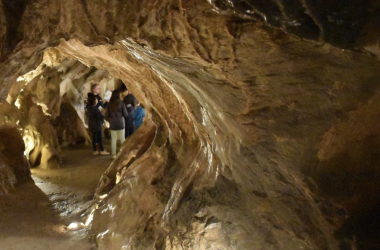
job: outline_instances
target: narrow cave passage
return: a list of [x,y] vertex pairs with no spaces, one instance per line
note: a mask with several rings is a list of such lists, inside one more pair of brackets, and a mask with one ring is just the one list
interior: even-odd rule
[[17,186],[9,195],[7,199],[0,200],[0,241],[1,249],[55,249],[59,250],[70,249],[86,250],[93,249],[93,242],[90,241],[89,228],[78,227],[78,230],[71,231],[68,227],[72,222],[82,223],[82,214],[86,211],[94,196],[95,190],[101,175],[107,168],[112,160],[110,157],[93,156],[88,145],[78,144],[71,147],[63,148],[61,156],[62,161],[60,169],[44,169],[36,168],[32,169],[32,177],[35,182],[28,182]]
[[[90,88],[95,83],[100,85],[102,98],[106,91],[118,89],[125,95],[126,87],[120,80],[114,77],[106,70],[99,70],[94,67],[89,67],[76,60],[67,58],[54,48],[47,49],[42,62],[36,69],[18,78],[17,83],[10,89],[4,110],[8,125],[18,127],[10,129],[13,133],[12,142],[17,136],[17,152],[11,152],[13,148],[7,148],[7,152],[20,158],[21,148],[29,164],[22,163],[26,176],[30,165],[33,180],[17,185],[14,189],[10,189],[7,199],[0,199],[0,249],[75,249],[83,250],[94,249],[95,243],[90,232],[91,216],[86,216],[87,210],[92,205],[96,190],[102,175],[114,160],[110,155],[93,155],[90,133],[87,129],[85,110],[85,101]],[[106,138],[102,130],[105,151],[111,152],[110,138]],[[122,146],[118,140],[117,147],[118,151]],[[23,135],[24,145],[22,143],[19,134]],[[3,129],[2,134],[10,132]]]

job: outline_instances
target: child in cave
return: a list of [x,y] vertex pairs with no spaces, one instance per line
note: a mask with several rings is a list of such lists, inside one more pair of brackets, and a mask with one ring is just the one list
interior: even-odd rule
[[[110,153],[105,150],[103,145],[102,138],[102,129],[104,120],[104,116],[101,113],[98,107],[98,100],[95,95],[89,95],[88,98],[88,102],[87,106],[88,112],[88,119],[89,123],[88,125],[89,129],[93,136],[92,140],[93,148],[93,155],[99,155],[97,154],[105,155],[109,155]],[[96,144],[98,144],[101,151],[99,152]]]
[[137,101],[136,106],[133,114],[135,126],[135,131],[140,127],[142,123],[145,116],[145,112],[142,105],[138,102]]

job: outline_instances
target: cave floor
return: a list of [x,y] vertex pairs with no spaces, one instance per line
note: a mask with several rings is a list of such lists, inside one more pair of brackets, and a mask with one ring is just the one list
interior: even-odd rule
[[32,175],[33,181],[16,186],[5,199],[0,199],[0,249],[5,250],[34,249],[42,250],[46,249],[63,250],[69,249],[84,250],[95,249],[90,230],[86,228],[75,231],[70,231],[66,228],[71,222],[81,222],[80,215],[84,212],[92,199],[100,177],[113,160],[110,156],[93,156],[90,145],[76,145],[62,150],[62,163],[60,169],[32,169]]

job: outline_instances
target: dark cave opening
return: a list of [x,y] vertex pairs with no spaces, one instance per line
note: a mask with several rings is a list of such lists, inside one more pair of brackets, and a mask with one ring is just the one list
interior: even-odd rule
[[[316,194],[323,197],[320,204],[321,210],[332,224],[336,226],[335,236],[340,242],[340,249],[351,249],[351,247],[357,247],[357,249],[380,249],[380,241],[378,237],[380,230],[379,224],[380,218],[380,139],[377,128],[372,132],[371,122],[377,123],[377,119],[370,119],[371,123],[367,124],[362,112],[361,117],[361,123],[353,123],[352,120],[359,121],[351,117],[344,127],[349,131],[339,130],[342,134],[334,136],[328,144],[321,143],[320,148],[327,146],[327,151],[333,152],[328,158],[312,165],[315,169],[310,171],[306,174],[312,177],[316,182],[318,189],[315,189]],[[368,127],[366,133],[360,135],[349,132],[354,130],[352,126],[356,126]],[[329,137],[328,133],[324,136]]]

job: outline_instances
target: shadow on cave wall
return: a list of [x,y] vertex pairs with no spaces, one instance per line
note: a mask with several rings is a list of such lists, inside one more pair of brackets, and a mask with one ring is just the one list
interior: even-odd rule
[[[232,10],[246,19],[252,19],[261,21],[275,27],[279,27],[286,32],[294,34],[305,39],[329,43],[342,48],[351,48],[358,44],[358,37],[367,35],[361,33],[367,23],[372,23],[377,19],[380,4],[379,1],[364,1],[360,0],[346,1],[316,1],[302,0],[304,1],[288,0],[265,1],[259,0],[212,0],[211,2],[220,11],[228,12]],[[372,27],[370,33],[377,32],[378,28]],[[367,24],[366,30],[370,29]],[[359,40],[363,41],[363,36]]]
[[331,198],[338,204],[344,207],[347,212],[348,219],[342,225],[336,233],[337,238],[347,238],[352,239],[357,238],[357,244],[359,249],[380,249],[380,241],[377,237],[380,231],[380,152],[380,136],[367,136],[361,140],[346,145],[348,149],[337,154],[328,161],[320,163],[318,171],[315,177],[322,193]]
[[339,122],[331,127],[323,136],[318,146],[317,159],[304,170],[305,174],[312,177],[316,181],[316,186],[310,185],[313,191],[324,198],[319,197],[321,210],[332,225],[336,226],[335,237],[341,241],[341,249],[350,249],[348,245],[356,245],[358,249],[380,249],[380,241],[377,236],[380,232],[380,125],[380,112],[374,107],[378,107],[379,99],[377,93],[369,102],[361,105],[357,110],[353,111]]
[[10,1],[6,0],[2,0],[4,14],[5,16],[7,25],[6,30],[6,44],[2,46],[1,55],[9,55],[18,43],[22,38],[18,35],[18,28],[23,14],[29,1],[30,0],[14,0]]

